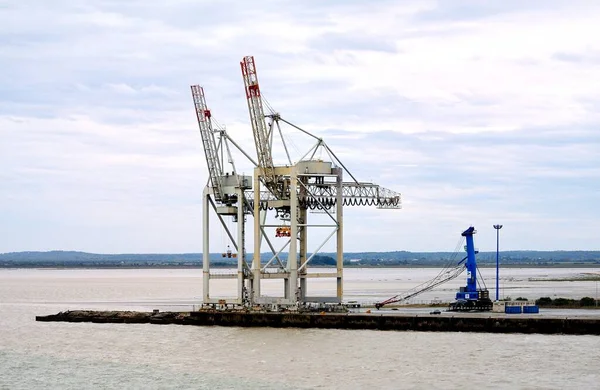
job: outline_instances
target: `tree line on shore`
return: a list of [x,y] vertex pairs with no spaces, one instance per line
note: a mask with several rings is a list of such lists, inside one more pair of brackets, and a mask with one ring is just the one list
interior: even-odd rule
[[[170,254],[100,254],[71,251],[50,251],[46,252],[14,252],[0,254],[0,266],[7,267],[156,267],[164,266],[197,267],[202,266],[202,254],[198,253]],[[394,252],[349,252],[344,254],[344,265],[362,267],[425,266],[438,266],[445,265],[456,254],[449,252],[418,252],[396,251]],[[562,264],[567,265],[600,265],[600,251],[506,251],[500,253],[500,262],[504,265],[542,266]],[[321,253],[312,257],[311,266],[328,266],[335,265],[335,253]],[[220,266],[227,267],[238,263],[236,258],[224,256],[220,253],[211,253],[211,266]],[[480,252],[477,258],[479,265],[483,266],[495,264],[496,258],[496,252]],[[264,252],[261,256],[262,261],[266,262],[271,258],[272,254]],[[285,261],[287,254],[283,253],[279,256]],[[248,258],[252,258],[253,253],[247,253]]]
[[553,299],[549,297],[541,297],[535,301],[539,307],[554,308],[585,308],[598,307],[600,303],[599,301],[591,297],[584,297],[580,299],[557,298]]
[[[578,299],[574,299],[559,297],[553,299],[549,297],[541,297],[535,300],[535,304],[540,307],[551,308],[591,308],[600,306],[600,300],[595,299],[591,297],[585,297]],[[528,301],[529,299],[522,297],[517,297],[514,301]],[[513,298],[507,297],[500,301],[511,301]]]

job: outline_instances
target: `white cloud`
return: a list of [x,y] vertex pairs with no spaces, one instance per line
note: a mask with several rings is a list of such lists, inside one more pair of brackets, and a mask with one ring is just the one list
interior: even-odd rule
[[[255,154],[238,61],[245,55],[255,55],[262,89],[270,104],[289,120],[322,137],[360,180],[373,181],[404,194],[404,210],[390,213],[350,207],[347,212],[345,229],[347,250],[451,250],[461,230],[471,223],[480,226],[479,247],[494,246],[491,223],[504,222],[505,246],[515,249],[597,249],[599,177],[598,137],[600,80],[596,75],[600,61],[599,6],[588,2],[504,2],[500,3],[413,1],[292,2],[260,1],[250,8],[237,1],[212,2],[106,1],[79,2],[10,1],[0,14],[0,146],[0,234],[10,238],[0,243],[0,252],[57,248],[109,252],[167,252],[200,251],[200,195],[208,177],[188,85],[202,83],[213,114],[237,142]],[[298,156],[314,142],[291,131],[287,136],[291,150]],[[237,168],[249,175],[253,167],[237,152]],[[273,153],[282,162],[283,150]]]

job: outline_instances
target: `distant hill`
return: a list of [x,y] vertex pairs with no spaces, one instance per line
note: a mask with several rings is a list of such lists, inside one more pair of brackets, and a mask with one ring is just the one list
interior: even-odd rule
[[[135,266],[172,266],[201,265],[202,261],[202,254],[101,254],[73,251],[49,251],[45,252],[15,252],[0,254],[0,266],[4,267],[17,265],[20,266],[61,266],[65,267],[124,266],[130,267]],[[216,261],[221,259],[221,254],[211,254],[211,261]]]
[[[202,265],[202,253],[166,254],[100,254],[72,251],[49,251],[47,252],[16,252],[0,254],[0,267],[198,267]],[[449,252],[418,252],[397,251],[393,252],[349,252],[344,254],[345,266],[433,266],[446,264],[452,257],[457,262],[461,260],[463,254],[456,254]],[[500,254],[502,265],[600,265],[600,251],[505,251]],[[330,265],[335,264],[335,253],[320,253],[311,260],[311,265]],[[216,266],[230,266],[236,263],[237,259],[224,257],[219,253],[210,254],[212,264]],[[495,264],[496,258],[496,252],[480,252],[477,259],[481,266]],[[267,262],[272,255],[264,252],[261,257],[263,263]],[[282,253],[281,257],[286,258],[288,254]],[[248,257],[252,258],[252,253],[248,253]]]

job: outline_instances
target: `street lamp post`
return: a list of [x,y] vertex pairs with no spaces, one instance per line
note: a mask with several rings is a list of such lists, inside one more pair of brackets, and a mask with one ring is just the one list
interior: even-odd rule
[[499,230],[504,226],[502,225],[496,224],[498,225],[493,225],[497,232],[497,238],[496,269],[496,301],[499,301]]

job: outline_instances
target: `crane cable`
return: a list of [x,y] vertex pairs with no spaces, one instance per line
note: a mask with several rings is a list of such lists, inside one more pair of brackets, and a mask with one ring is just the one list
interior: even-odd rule
[[450,256],[448,261],[444,266],[442,269],[434,279],[438,278],[439,277],[444,273],[452,268],[456,268],[461,263],[455,264],[457,255],[460,251],[460,249],[463,245],[465,238],[461,236],[458,241],[455,247],[454,251]]
[[378,309],[387,304],[399,302],[413,297],[417,295],[432,289],[440,284],[444,283],[457,277],[464,271],[463,259],[456,264],[456,258],[461,248],[465,238],[461,237],[456,245],[455,250],[450,257],[449,260],[435,277],[407,291],[402,294],[398,294],[381,302],[377,302],[374,306]]
[[[294,150],[297,154],[300,154],[300,150],[299,148],[291,137],[289,133],[285,135],[287,136],[283,140],[283,132],[281,132],[280,137],[282,138],[282,142],[289,144]],[[264,105],[267,109],[269,111],[269,115],[278,115],[274,108],[273,108],[264,94],[260,94]]]
[[270,114],[275,115],[276,113],[276,112],[270,104],[264,94],[261,93],[261,97],[264,104],[270,113]]
[[483,277],[481,274],[479,267],[477,267],[477,271],[479,275],[479,279],[478,277],[477,282],[481,290],[481,283],[483,283],[483,288],[487,290],[487,286]]

